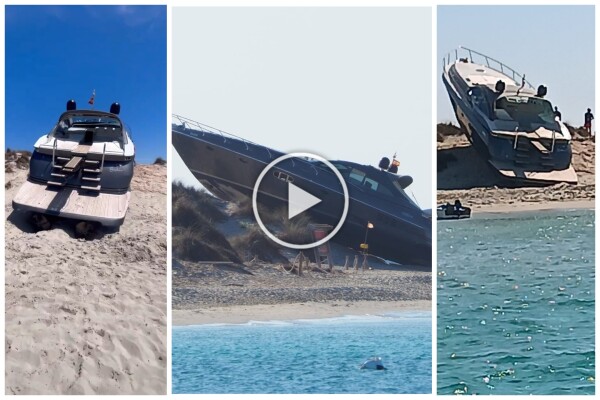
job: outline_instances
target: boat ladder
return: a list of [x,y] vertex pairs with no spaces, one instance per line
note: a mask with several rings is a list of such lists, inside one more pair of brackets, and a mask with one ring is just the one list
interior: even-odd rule
[[104,164],[105,158],[106,146],[106,142],[103,147],[103,151],[102,156],[100,161],[94,160],[85,159],[82,171],[81,182],[81,189],[97,192],[99,192],[101,188],[101,176]]
[[[526,135],[517,133],[514,140],[513,148],[515,151],[515,164],[520,166],[528,164],[531,162],[531,156],[530,149],[536,149],[540,154],[539,164],[543,167],[548,168],[554,167],[555,163],[552,155],[555,147],[555,131],[553,131],[551,146],[551,149],[547,149],[541,142],[534,140],[528,140]],[[519,136],[526,136],[526,141],[519,140]]]
[[52,166],[53,170],[50,175],[53,178],[47,182],[47,186],[58,187],[64,187],[69,177],[81,170],[80,189],[99,192],[101,188],[100,182],[101,180],[101,174],[105,158],[106,144],[104,144],[101,160],[92,160],[87,158],[88,152],[90,146],[79,146],[72,152],[71,157],[56,156],[57,142],[55,138],[53,145],[52,156]]
[[67,157],[56,156],[57,144],[57,139],[55,138],[53,143],[52,154],[52,167],[53,169],[50,175],[53,179],[48,181],[46,185],[53,187],[61,187],[65,186],[68,173],[68,169],[66,169],[66,165],[70,162],[71,158]]

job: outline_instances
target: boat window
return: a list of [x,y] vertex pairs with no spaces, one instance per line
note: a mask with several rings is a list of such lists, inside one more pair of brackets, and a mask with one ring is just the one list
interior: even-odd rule
[[366,178],[365,177],[364,184],[365,187],[369,188],[374,191],[377,191],[379,184],[378,182],[373,180],[374,179]]
[[71,126],[109,126],[120,127],[120,121],[112,117],[102,116],[76,115],[70,117],[70,122]]
[[366,174],[359,170],[353,167],[349,174],[349,177],[357,182],[362,184],[366,175]]
[[274,171],[273,174],[276,178],[285,182],[293,182],[293,177],[292,177],[287,174],[280,171]]
[[342,173],[344,173],[348,171],[350,169],[346,166],[341,164],[336,163],[332,163],[332,165]]
[[476,87],[471,90],[471,101],[474,107],[479,108],[485,115],[489,115],[490,106],[487,98],[481,88]]
[[534,97],[520,96],[506,96],[498,99],[495,104],[495,114],[505,120],[513,120],[522,124],[534,124],[555,123],[554,115],[551,103],[544,99]]

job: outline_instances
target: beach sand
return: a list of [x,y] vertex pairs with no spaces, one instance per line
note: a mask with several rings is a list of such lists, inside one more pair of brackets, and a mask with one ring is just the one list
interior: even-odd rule
[[386,302],[368,301],[332,301],[321,303],[314,302],[261,305],[245,305],[214,307],[190,310],[173,310],[173,325],[178,326],[221,323],[232,324],[241,324],[253,321],[285,321],[301,319],[317,319],[339,317],[350,315],[356,316],[365,315],[380,315],[390,312],[417,311],[431,311],[431,300],[416,300],[412,301],[390,301]]
[[72,225],[60,222],[52,230],[33,233],[20,214],[12,213],[11,201],[27,174],[27,170],[19,169],[5,173],[6,185],[5,210],[6,214],[5,319],[5,393],[10,394],[166,394],[167,353],[166,210],[166,166],[138,164],[135,168],[130,206],[124,223],[118,233],[109,233],[92,240],[74,239]]
[[455,199],[460,199],[463,205],[470,207],[475,211],[492,212],[502,212],[559,209],[593,209],[595,200],[595,144],[593,140],[575,135],[572,144],[572,163],[578,175],[578,181],[576,185],[561,183],[548,186],[526,186],[510,180],[503,179],[473,148],[463,134],[459,134],[458,128],[438,125],[437,160],[437,203],[454,203]]
[[393,311],[431,311],[431,272],[402,269],[345,270],[338,266],[332,273],[315,271],[305,272],[302,276],[284,271],[281,265],[258,262],[244,266],[221,264],[209,264],[173,261],[173,325],[189,325],[213,323],[244,323],[250,321],[312,319],[352,315],[380,314]]

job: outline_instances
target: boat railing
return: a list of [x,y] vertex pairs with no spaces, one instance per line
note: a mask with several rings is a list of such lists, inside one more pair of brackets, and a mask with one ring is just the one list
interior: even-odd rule
[[[269,156],[269,159],[274,159],[273,155],[269,148],[265,146],[249,141],[241,137],[213,127],[206,125],[185,117],[175,114],[172,115],[173,120],[178,121],[180,126],[189,127],[193,127],[190,129],[198,129],[202,132],[206,132],[216,134],[222,136],[225,144],[228,138],[234,138],[243,142],[246,146],[246,150],[249,150],[249,145],[257,146],[266,150]],[[292,166],[295,166],[295,161],[297,160],[305,162],[313,168],[315,172],[315,175],[318,175],[318,170],[313,163],[302,158],[293,158],[291,159]]]
[[[472,49],[467,48],[463,46],[460,46],[452,52],[449,52],[443,59],[443,65],[444,69],[448,65],[461,59],[458,55],[468,54],[468,61],[472,63],[480,63],[491,69],[511,77],[517,83],[524,81],[530,88],[534,88],[532,84],[525,79],[525,75],[518,72],[500,61]],[[476,56],[481,62],[474,61],[474,56]]]
[[57,166],[55,162],[55,156],[57,144],[57,140],[58,139],[54,138],[52,150],[52,165],[55,169]]
[[104,143],[102,156],[101,160],[100,171],[103,171],[105,158],[106,150],[106,143]]
[[228,138],[233,138],[237,139],[241,141],[245,144],[247,150],[249,150],[249,144],[250,144],[264,148],[269,154],[269,159],[273,159],[270,149],[264,146],[254,143],[243,138],[219,129],[206,125],[185,117],[176,114],[172,114],[173,119],[179,121],[179,124],[185,127],[192,127],[198,129],[202,132],[207,132],[219,135],[223,138],[225,144]]

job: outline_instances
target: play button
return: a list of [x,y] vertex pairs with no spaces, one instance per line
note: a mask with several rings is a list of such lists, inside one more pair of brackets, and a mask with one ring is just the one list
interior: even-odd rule
[[291,219],[301,213],[321,202],[322,200],[305,191],[288,181],[288,219]]
[[[337,168],[324,158],[310,153],[291,153],[282,156],[269,163],[258,176],[253,189],[252,202],[254,216],[261,230],[273,241],[285,247],[301,250],[308,249],[323,245],[335,235],[342,227],[348,212],[349,202],[348,190],[345,181]],[[261,217],[257,206],[259,193],[261,197],[269,200],[278,204],[287,203],[288,219],[290,220],[311,209],[311,223],[335,226],[326,236],[318,235],[313,231],[314,243],[289,243],[279,238],[267,228]],[[306,226],[307,232],[312,228]],[[314,193],[318,193],[321,198],[317,197]],[[327,173],[330,169],[333,175]],[[265,185],[261,187],[264,179]]]

